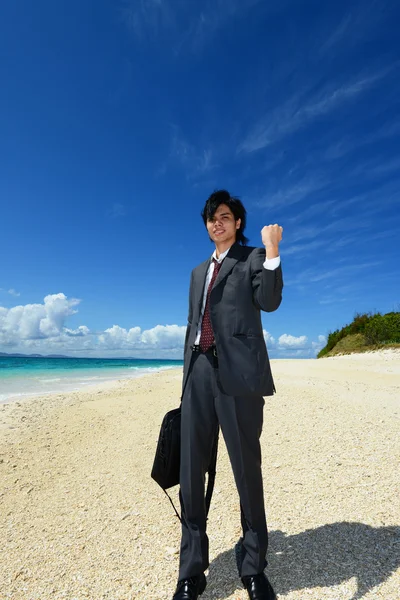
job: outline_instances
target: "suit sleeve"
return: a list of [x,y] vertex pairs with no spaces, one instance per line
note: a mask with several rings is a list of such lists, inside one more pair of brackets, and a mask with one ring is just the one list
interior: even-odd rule
[[251,254],[251,268],[252,278],[253,300],[256,306],[261,310],[268,312],[273,312],[278,308],[281,302],[283,285],[282,269],[281,265],[273,270],[268,270],[263,267],[265,259],[265,249],[257,248]]

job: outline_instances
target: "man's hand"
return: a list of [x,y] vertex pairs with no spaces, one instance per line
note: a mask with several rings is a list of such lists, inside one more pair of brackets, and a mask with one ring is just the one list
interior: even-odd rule
[[283,228],[275,222],[275,225],[267,225],[261,229],[261,238],[267,252],[267,258],[274,258],[279,255],[279,244],[282,240],[282,234]]
[[262,242],[266,249],[266,254],[268,259],[273,258],[279,256],[279,244],[282,239],[283,228],[277,224],[272,225],[264,226],[261,232]]

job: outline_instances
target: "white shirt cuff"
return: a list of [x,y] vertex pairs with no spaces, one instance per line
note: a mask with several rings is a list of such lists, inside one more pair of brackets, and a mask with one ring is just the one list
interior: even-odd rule
[[270,259],[266,258],[264,264],[263,262],[263,267],[268,270],[274,270],[279,267],[281,261],[280,260],[280,256]]

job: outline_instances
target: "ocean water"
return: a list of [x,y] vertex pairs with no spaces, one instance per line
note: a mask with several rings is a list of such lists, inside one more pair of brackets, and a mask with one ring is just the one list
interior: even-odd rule
[[171,360],[136,359],[69,358],[19,357],[0,357],[0,402],[3,402],[29,396],[64,392],[83,389],[86,385],[96,385],[108,381],[123,379],[134,378],[146,373],[159,371],[167,369],[183,367],[183,361]]

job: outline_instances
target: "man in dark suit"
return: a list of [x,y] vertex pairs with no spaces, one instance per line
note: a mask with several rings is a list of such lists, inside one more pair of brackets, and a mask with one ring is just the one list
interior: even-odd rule
[[240,499],[243,534],[238,546],[240,576],[251,600],[275,600],[276,596],[264,572],[268,538],[264,506],[260,445],[259,440],[262,431],[264,396],[271,396],[275,390],[262,328],[261,311],[273,312],[281,303],[283,283],[278,246],[282,238],[282,227],[276,224],[264,227],[261,233],[263,248],[247,247],[243,232],[246,224],[246,212],[241,202],[223,189],[212,194],[206,202],[202,216],[210,238],[216,245],[212,256],[193,270],[190,283],[188,324],[185,342],[181,432],[181,462],[180,479],[182,515],[182,535],[178,583],[173,600],[196,600],[206,587],[205,571],[209,565],[204,492],[205,478],[220,427],[226,444]]

